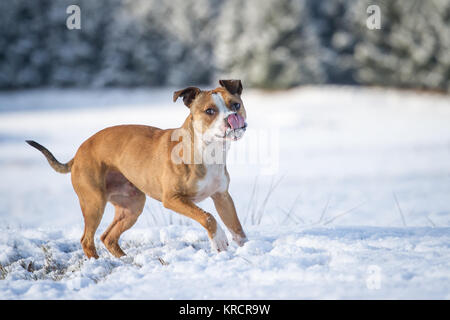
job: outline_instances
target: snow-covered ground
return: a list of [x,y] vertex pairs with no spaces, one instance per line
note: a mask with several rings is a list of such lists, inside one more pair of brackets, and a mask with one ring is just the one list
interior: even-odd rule
[[[179,299],[228,298],[232,299],[367,298],[450,298],[450,97],[391,90],[332,87],[307,87],[281,92],[244,91],[243,97],[248,116],[249,129],[244,138],[233,145],[229,156],[230,190],[250,241],[242,249],[233,244],[227,252],[216,254],[211,252],[205,230],[188,219],[165,209],[156,201],[148,199],[145,209],[135,226],[123,235],[121,244],[128,255],[120,260],[111,256],[97,238],[100,260],[88,260],[84,257],[79,242],[83,227],[81,212],[68,175],[55,174],[39,152],[24,143],[24,139],[33,139],[48,147],[60,161],[68,161],[85,138],[107,126],[124,123],[141,123],[165,128],[180,126],[188,111],[181,102],[172,104],[172,89],[132,90],[34,90],[0,93],[0,299],[91,298]],[[109,205],[97,233],[98,237],[112,220],[113,210]],[[216,215],[211,201],[207,200],[199,205]]]

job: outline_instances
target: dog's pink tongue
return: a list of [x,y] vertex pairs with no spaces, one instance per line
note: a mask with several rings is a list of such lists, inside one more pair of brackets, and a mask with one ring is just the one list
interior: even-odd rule
[[236,113],[234,114],[230,114],[232,115],[228,116],[228,122],[232,129],[236,129],[241,128],[245,126],[245,122],[244,118],[240,115]]

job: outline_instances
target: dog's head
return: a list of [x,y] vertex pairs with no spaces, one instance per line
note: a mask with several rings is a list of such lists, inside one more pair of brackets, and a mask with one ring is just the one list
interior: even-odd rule
[[203,136],[204,141],[238,140],[242,137],[247,127],[246,118],[246,112],[241,97],[243,87],[240,80],[219,80],[221,86],[213,90],[203,91],[196,87],[190,87],[174,92],[173,100],[174,102],[181,96],[184,103],[190,110],[193,120],[194,129]]

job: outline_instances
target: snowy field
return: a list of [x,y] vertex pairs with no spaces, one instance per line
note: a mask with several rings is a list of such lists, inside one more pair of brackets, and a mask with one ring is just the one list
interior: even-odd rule
[[[230,191],[249,239],[243,248],[231,243],[228,251],[218,254],[211,252],[206,232],[195,222],[165,209],[156,201],[148,199],[143,213],[134,227],[121,237],[121,246],[128,255],[120,259],[112,257],[100,242],[99,236],[112,220],[113,208],[108,206],[97,234],[98,260],[84,258],[79,241],[83,230],[82,215],[68,175],[55,174],[40,153],[26,144],[24,139],[33,139],[49,148],[60,161],[65,162],[71,159],[79,145],[92,134],[107,126],[125,123],[148,124],[164,128],[180,126],[189,112],[182,103],[172,103],[172,89],[132,90],[37,90],[0,93],[0,299],[311,299],[365,299],[376,298],[399,299],[450,299],[450,96],[388,90],[332,87],[307,87],[271,93],[244,89],[243,99],[247,110],[249,128],[244,138],[233,145],[228,168],[231,176]],[[217,216],[211,201],[207,200],[199,205]]]

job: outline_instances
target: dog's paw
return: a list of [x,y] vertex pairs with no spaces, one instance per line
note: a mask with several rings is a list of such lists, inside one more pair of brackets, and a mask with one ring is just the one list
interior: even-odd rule
[[226,235],[222,229],[217,224],[217,228],[216,232],[212,238],[210,238],[211,247],[213,251],[219,252],[226,251],[228,246],[228,241]]
[[237,232],[230,230],[230,232],[232,236],[233,241],[240,247],[242,247],[248,240],[245,234],[242,230]]
[[242,247],[248,240],[246,236],[245,235],[243,236],[237,234],[233,234],[233,241],[240,247]]

